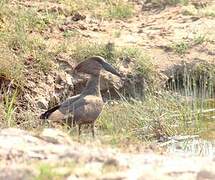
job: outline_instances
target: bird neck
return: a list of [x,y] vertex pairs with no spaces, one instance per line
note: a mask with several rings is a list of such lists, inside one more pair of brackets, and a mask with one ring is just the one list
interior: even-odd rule
[[90,95],[101,96],[100,87],[100,75],[91,75],[90,79],[89,79],[85,88],[83,91],[83,94],[88,95]]

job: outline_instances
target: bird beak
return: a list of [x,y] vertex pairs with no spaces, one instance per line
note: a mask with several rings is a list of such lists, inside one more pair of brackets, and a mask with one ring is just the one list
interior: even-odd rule
[[102,62],[102,65],[105,70],[119,77],[121,77],[123,76],[119,73],[117,71],[113,66],[106,62]]

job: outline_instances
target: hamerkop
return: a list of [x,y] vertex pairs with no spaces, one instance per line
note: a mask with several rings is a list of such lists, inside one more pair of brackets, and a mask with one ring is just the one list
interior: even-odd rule
[[93,56],[95,57],[91,57],[77,65],[74,70],[74,73],[84,73],[90,75],[90,79],[88,81],[86,86],[83,91],[79,94],[71,97],[59,105],[52,108],[44,113],[39,117],[42,119],[48,119],[56,121],[68,119],[72,119],[69,125],[73,125],[71,124],[74,123],[78,125],[78,130],[79,136],[81,133],[81,126],[84,124],[90,124],[91,126],[92,136],[95,137],[94,126],[95,121],[100,114],[102,110],[104,103],[101,95],[100,88],[100,73],[102,69],[108,71],[117,76],[121,77],[121,75],[108,63],[102,57],[98,56]]

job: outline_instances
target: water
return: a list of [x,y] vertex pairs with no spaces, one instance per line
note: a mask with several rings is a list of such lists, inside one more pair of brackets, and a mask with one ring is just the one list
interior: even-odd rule
[[200,109],[196,112],[198,112],[200,116],[200,124],[198,136],[193,136],[192,138],[192,135],[188,136],[183,136],[186,138],[182,139],[184,138],[171,137],[169,143],[165,146],[167,147],[167,151],[171,153],[184,153],[192,155],[209,156],[215,156],[215,99],[208,99],[206,100],[197,102],[196,100],[195,103],[195,108],[196,108]]
[[171,153],[179,153],[184,154],[184,153],[196,156],[209,156],[214,157],[215,155],[215,141],[210,141],[199,138],[195,139],[192,139],[181,141],[182,142],[176,141],[172,143],[167,146],[167,151]]

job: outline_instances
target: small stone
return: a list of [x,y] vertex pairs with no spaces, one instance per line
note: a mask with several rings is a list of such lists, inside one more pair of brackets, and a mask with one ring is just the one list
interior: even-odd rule
[[72,17],[73,22],[74,21],[77,21],[86,19],[86,16],[84,15],[82,15],[78,12],[76,12]]
[[35,88],[36,87],[36,83],[32,81],[28,81],[26,85],[28,88]]
[[48,75],[47,78],[47,84],[53,84],[54,82],[54,78],[50,75]]
[[209,171],[203,170],[199,172],[198,172],[196,180],[214,180],[215,178],[215,173]]
[[118,163],[117,159],[111,158],[109,159],[106,161],[105,161],[104,165],[107,166],[117,166],[115,167],[119,166],[119,161]]
[[37,101],[37,106],[41,109],[47,109],[48,107],[48,102],[44,97],[40,97]]
[[87,27],[85,25],[81,24],[79,24],[79,29],[83,30],[87,30]]
[[66,29],[66,27],[64,26],[59,26],[59,30],[62,32],[64,32]]
[[65,133],[62,132],[62,131],[50,128],[45,128],[47,129],[44,129],[40,136],[42,139],[48,142],[55,144],[71,144],[71,142],[72,142],[70,137]]
[[27,180],[32,179],[38,175],[38,174],[39,173],[34,170],[27,167],[21,167],[18,163],[17,166],[12,166],[14,167],[9,166],[9,167],[0,168],[0,180],[5,180],[3,179],[12,180]]
[[122,172],[118,172],[114,173],[109,173],[105,175],[104,175],[99,179],[104,180],[123,180],[127,179],[126,174]]
[[143,30],[141,29],[136,32],[138,33],[143,33]]
[[56,167],[58,168],[54,168],[53,171],[54,172],[57,174],[62,176],[66,176],[71,173],[72,169],[73,168],[65,167]]

